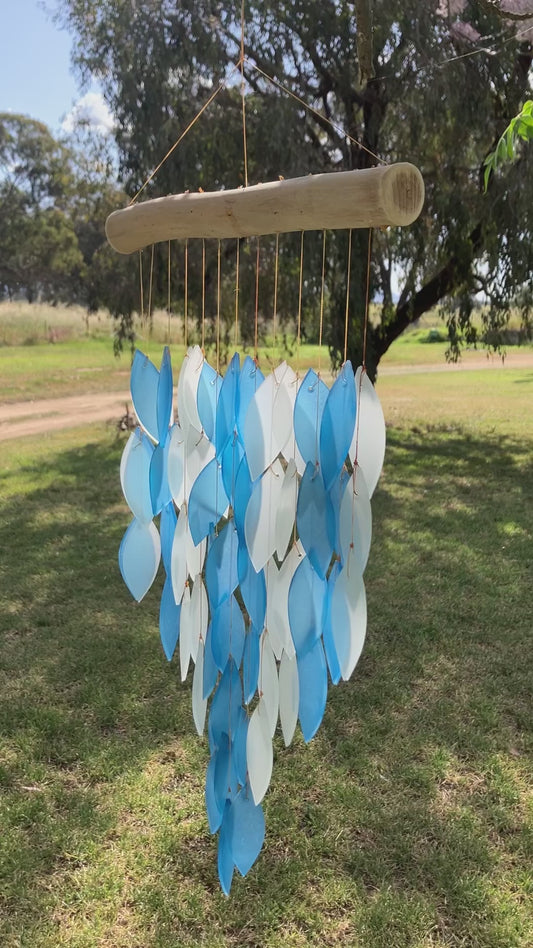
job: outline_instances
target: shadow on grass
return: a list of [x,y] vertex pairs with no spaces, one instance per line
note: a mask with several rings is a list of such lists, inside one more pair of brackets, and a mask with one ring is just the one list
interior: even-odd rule
[[[216,889],[215,848],[197,811],[207,753],[193,738],[189,686],[179,688],[176,668],[167,668],[157,639],[158,585],[141,607],[132,604],[118,574],[117,550],[128,519],[118,499],[119,444],[98,443],[60,453],[51,461],[19,472],[36,483],[3,510],[0,532],[4,602],[2,625],[0,725],[5,752],[0,763],[0,785],[7,796],[4,880],[16,873],[17,883],[4,898],[15,925],[43,919],[50,910],[50,894],[43,881],[53,872],[70,874],[115,837],[129,805],[117,788],[140,779],[147,767],[175,754],[182,825],[158,831],[156,797],[146,800],[155,813],[148,844],[141,825],[134,849],[151,848],[151,871],[140,871],[132,906],[137,923],[145,926],[143,946],[203,944],[275,945],[305,932],[306,944],[359,944],[387,948],[419,944],[433,932],[443,943],[507,948],[526,944],[514,906],[503,904],[491,879],[498,879],[502,863],[525,858],[519,782],[531,720],[525,652],[530,625],[525,601],[532,496],[529,446],[501,438],[484,441],[449,431],[390,432],[386,471],[374,502],[374,541],[368,573],[369,638],[353,680],[330,691],[324,724],[308,750],[299,739],[287,752],[279,744],[272,787],[267,802],[267,842],[257,867],[246,880],[236,882],[234,899],[226,904]],[[211,927],[223,941],[204,941]],[[194,787],[187,790],[185,774],[193,771]],[[131,872],[140,857],[127,854]]]

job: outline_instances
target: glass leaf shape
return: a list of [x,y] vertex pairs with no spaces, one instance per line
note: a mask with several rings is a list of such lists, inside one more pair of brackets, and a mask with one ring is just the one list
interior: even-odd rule
[[189,586],[186,584],[181,604],[179,639],[179,646],[180,668],[181,681],[184,682],[187,676],[191,655],[192,628],[191,623],[191,599]]
[[307,653],[321,636],[323,625],[327,584],[314,570],[308,557],[303,557],[294,573],[289,589],[288,600],[288,610],[290,629],[296,653],[299,657]]
[[367,564],[371,544],[372,526],[372,516],[370,500],[366,483],[362,469],[358,466],[347,482],[341,504],[339,533],[341,558],[345,563],[352,549],[354,554],[354,562],[359,573],[363,574]]
[[247,754],[248,770],[250,786],[255,804],[259,804],[263,798],[269,786],[272,773],[273,761],[273,750],[269,727],[268,715],[264,700],[260,699],[257,706],[251,716],[249,722],[247,738]]
[[360,365],[355,372],[355,384],[358,418],[349,452],[351,462],[357,456],[358,465],[362,468],[368,488],[369,497],[372,497],[381,473],[385,454],[386,434],[385,420],[379,398],[373,385],[367,374]]
[[341,564],[337,559],[333,565],[328,580],[323,631],[323,641],[327,664],[333,685],[337,685],[341,677],[341,669],[337,654],[332,624],[331,602],[336,582],[341,570]]
[[261,637],[260,648],[259,693],[265,704],[270,736],[273,737],[276,729],[279,707],[279,684],[276,660],[269,639],[268,633],[264,632]]
[[234,864],[243,877],[247,875],[259,855],[263,845],[265,834],[265,821],[262,807],[255,804],[250,786],[245,784],[240,790],[232,802],[233,812],[231,848]]
[[171,581],[167,578],[164,585],[160,602],[159,625],[161,642],[167,659],[170,663],[174,653],[178,639],[180,630],[181,606],[175,604],[172,588]]
[[172,500],[167,474],[168,466],[168,455],[170,444],[170,439],[168,436],[166,441],[155,446],[151,459],[149,479],[150,481],[150,493],[153,511],[155,515],[159,514],[164,506]]
[[216,751],[210,758],[206,773],[205,798],[209,828],[211,833],[216,833],[220,827],[222,820],[223,811],[225,804],[225,800],[221,803],[218,799],[215,790],[215,775],[218,755]]
[[161,552],[164,567],[167,577],[171,575],[171,561],[172,549],[177,519],[176,513],[173,502],[171,502],[164,506],[161,512],[160,526]]
[[356,406],[354,373],[350,362],[346,361],[342,366],[338,376],[330,390],[324,407],[320,429],[320,465],[325,488],[329,491],[333,483],[340,474],[349,451],[355,428]]
[[242,705],[242,689],[240,675],[233,661],[229,661],[226,666],[212,699],[209,711],[208,730],[210,747],[223,747],[223,740],[227,735],[236,733],[239,724]]
[[294,429],[297,445],[302,457],[306,463],[316,464],[319,460],[320,446],[320,430],[324,408],[329,392],[328,388],[313,369],[309,369],[299,387],[294,406]]
[[294,526],[298,494],[298,478],[295,460],[291,458],[288,462],[283,478],[282,488],[280,492],[279,505],[276,515],[276,532],[275,541],[277,555],[281,561],[285,556]]
[[214,659],[211,644],[211,623],[209,623],[205,638],[204,649],[204,656],[203,695],[204,699],[208,699],[216,686],[218,675],[218,667]]
[[362,651],[366,634],[367,615],[366,596],[363,579],[352,553],[347,559],[343,568],[336,581],[331,600],[331,621],[334,641],[343,680],[349,680]]
[[[289,599],[289,591],[294,574],[305,555],[301,546],[298,542],[292,546],[278,573],[276,566],[272,571],[269,567],[267,590],[267,611],[266,624],[277,659],[281,658],[281,650],[285,650],[290,657],[295,656],[295,648],[290,628],[288,603]],[[279,643],[279,652],[277,649],[275,643]]]
[[192,486],[189,501],[189,524],[193,541],[197,545],[208,535],[224,513],[228,504],[228,499],[224,489],[219,462],[214,457],[200,473]]
[[159,372],[149,358],[139,350],[136,349],[132,365],[130,379],[130,386],[133,408],[141,426],[150,436],[154,442],[158,442],[157,405],[157,394],[159,379]]
[[328,504],[328,497],[318,468],[309,462],[306,467],[300,486],[297,505],[296,520],[300,541],[313,567],[321,578],[325,579],[330,564],[333,551],[331,540],[331,510]]
[[177,507],[181,507],[185,499],[184,482],[185,460],[185,437],[179,425],[175,424],[171,429],[167,462],[167,475],[169,488],[173,499]]
[[168,429],[172,422],[173,408],[173,380],[170,351],[168,346],[164,346],[162,360],[159,375],[157,391],[157,406],[156,410],[158,437],[159,443],[162,444],[167,438]]
[[310,650],[302,656],[297,656],[299,684],[299,709],[298,714],[304,739],[307,744],[315,735],[322,721],[325,709],[327,697],[327,669],[322,640],[318,639]]
[[279,504],[284,472],[280,463],[277,459],[264,473],[262,477],[253,485],[251,496],[247,506],[245,518],[245,540],[255,571],[259,572],[265,565],[274,552],[276,541],[275,520]]
[[298,664],[295,656],[291,657],[283,651],[279,668],[279,706],[280,720],[285,746],[287,747],[291,744],[295,730],[298,717],[299,701],[299,689]]
[[228,599],[234,591],[238,584],[238,566],[237,562],[238,544],[238,538],[234,524],[231,519],[224,526],[218,535],[211,541],[206,560],[205,579],[210,605],[212,611],[218,608],[224,600]]
[[197,654],[200,645],[205,639],[208,623],[208,600],[206,591],[201,574],[195,575],[191,599],[191,605],[190,609],[191,621],[191,657],[195,663],[197,660]]
[[350,475],[346,469],[343,469],[333,483],[328,492],[328,530],[332,546],[335,553],[340,556],[341,552],[340,529],[342,500]]
[[244,455],[240,463],[237,473],[235,484],[235,492],[233,500],[233,509],[235,524],[238,534],[240,543],[245,546],[245,521],[246,511],[252,490],[252,483],[249,472],[246,456]]
[[123,494],[128,505],[134,516],[140,521],[146,523],[150,522],[153,516],[153,512],[150,488],[150,466],[154,448],[150,440],[139,426],[130,436],[122,454],[120,469],[120,477]]
[[280,595],[278,592],[278,584],[279,570],[274,557],[271,557],[267,562],[264,568],[263,573],[265,577],[266,600],[266,609],[264,621],[264,626],[268,631],[272,648],[276,658],[279,662],[283,649],[284,643],[278,632],[277,626],[273,623],[271,625],[269,616],[273,609],[273,604],[278,602]]
[[262,372],[250,356],[246,356],[239,376],[237,402],[236,422],[238,435],[242,443],[244,443],[244,426],[246,414],[251,400],[258,388],[264,380],[264,376]]
[[201,432],[202,425],[198,411],[197,402],[197,395],[200,376],[205,358],[199,346],[189,347],[181,367],[178,379],[177,394],[178,415],[180,427],[186,434],[191,426]]
[[179,512],[174,533],[171,557],[171,568],[170,572],[173,590],[176,603],[180,603],[182,599],[187,579],[186,540],[188,526],[187,521],[187,510],[185,504]]
[[215,439],[216,455],[220,458],[228,441],[232,436],[236,426],[237,393],[240,368],[240,356],[235,352],[228,366],[221,385],[216,414],[215,425]]
[[292,428],[292,416],[290,399],[284,386],[279,384],[276,375],[273,371],[264,380],[250,400],[244,426],[244,444],[251,477],[254,482],[269,467],[278,456],[290,436]]
[[156,576],[161,556],[161,547],[159,533],[153,522],[144,523],[134,518],[128,527],[121,542],[119,550],[119,567],[124,581],[134,599],[140,603],[150,588]]
[[243,667],[242,671],[243,679],[244,700],[245,704],[249,704],[252,700],[256,692],[258,684],[260,657],[260,638],[259,634],[252,626],[246,630],[243,657]]
[[246,747],[248,724],[248,715],[243,706],[239,710],[239,719],[236,728],[232,733],[232,757],[238,783],[244,786],[247,781],[247,770]]
[[[301,476],[305,468],[305,462],[300,453],[296,440],[293,423],[289,437],[281,452],[283,456],[287,461],[294,460],[298,472]],[[286,390],[290,400],[292,417],[294,418],[294,407],[298,391],[302,381],[298,375],[287,365],[281,381]]]
[[244,646],[245,632],[243,615],[237,600],[232,594],[229,599],[225,599],[212,614],[211,635],[211,645],[213,657],[219,670],[223,672],[226,667],[229,658],[232,657],[237,667],[241,664]]
[[244,454],[244,450],[236,434],[233,432],[227,442],[221,458],[222,470],[222,477],[226,493],[231,504],[234,505],[237,473]]
[[192,708],[195,727],[199,736],[203,735],[204,730],[207,705],[207,701],[203,696],[204,644],[202,640],[198,646],[192,686]]
[[215,451],[214,446],[210,443],[205,434],[190,427],[187,434],[185,445],[185,463],[184,486],[184,494],[187,501],[189,499],[190,493],[195,481],[202,471],[215,456]]
[[188,527],[186,539],[186,554],[188,575],[193,578],[202,572],[206,553],[207,543],[205,539],[195,546],[190,532],[190,528]]
[[239,586],[243,601],[253,626],[258,629],[262,629],[264,624],[266,609],[266,587],[264,571],[256,572],[245,546],[239,544],[237,561]]
[[231,800],[226,800],[218,842],[217,864],[219,879],[222,890],[226,896],[229,896],[233,877],[234,865],[232,850],[233,824],[234,824],[233,804]]
[[197,408],[202,428],[210,442],[215,443],[215,421],[217,408],[217,404],[222,380],[214,368],[206,361],[204,360],[200,374],[197,392]]

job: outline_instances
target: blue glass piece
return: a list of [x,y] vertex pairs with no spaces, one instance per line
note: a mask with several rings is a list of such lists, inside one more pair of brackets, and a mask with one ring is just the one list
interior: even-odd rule
[[242,659],[245,635],[244,619],[239,605],[234,595],[223,601],[213,614],[211,628],[211,646],[213,657],[219,670],[223,672],[231,655],[239,668]]
[[159,627],[161,640],[167,660],[170,662],[173,656],[179,636],[179,629],[181,609],[181,605],[176,605],[173,592],[171,578],[167,577],[163,589],[161,597],[159,619]]
[[331,679],[334,685],[338,684],[341,677],[341,670],[334,641],[332,625],[331,606],[332,596],[336,581],[341,570],[341,564],[337,559],[333,565],[328,579],[325,605],[325,609],[323,633],[323,641],[327,663]]
[[243,456],[237,472],[233,502],[233,508],[235,525],[239,536],[239,541],[242,545],[246,545],[245,536],[245,519],[247,506],[252,492],[252,483],[247,461],[245,456]]
[[228,499],[224,488],[220,464],[214,457],[202,470],[194,482],[190,493],[188,509],[189,517],[189,526],[194,544],[198,545],[209,533],[222,516],[228,504]]
[[222,477],[226,493],[232,505],[234,502],[235,489],[237,473],[242,459],[244,455],[244,449],[237,437],[234,431],[227,442],[221,458],[222,470]]
[[225,373],[220,390],[215,422],[215,447],[217,457],[221,457],[228,440],[232,435],[236,425],[236,412],[237,390],[240,367],[240,356],[235,353]]
[[141,425],[150,435],[154,441],[158,441],[157,406],[157,394],[159,379],[159,372],[147,356],[140,351],[136,349],[131,370],[130,385],[133,407]]
[[204,655],[203,680],[203,698],[208,699],[216,685],[218,674],[218,668],[214,659],[211,645],[212,637],[211,622],[208,627],[205,640]]
[[232,735],[232,757],[238,782],[242,785],[246,784],[247,768],[247,761],[246,746],[248,730],[248,715],[242,706],[239,710],[239,718],[236,729]]
[[171,556],[175,530],[177,522],[177,517],[174,505],[172,500],[162,508],[160,522],[161,554],[165,571],[168,577],[171,571]]
[[325,580],[321,579],[313,568],[308,557],[304,557],[295,572],[289,588],[288,605],[289,624],[297,656],[303,655],[312,648],[322,633],[327,585]]
[[253,698],[257,689],[260,659],[260,640],[259,635],[253,627],[249,627],[246,632],[243,656],[243,677],[244,701],[247,705]]
[[252,624],[256,629],[263,629],[266,611],[266,586],[264,570],[257,573],[254,568],[246,546],[239,544],[238,553],[238,578],[241,594]]
[[214,779],[214,786],[215,794],[219,807],[223,810],[225,800],[234,796],[237,790],[237,781],[232,759],[231,749],[228,735],[224,732],[220,738],[218,750],[216,752],[216,759]]
[[169,427],[171,423],[173,392],[173,381],[170,351],[167,345],[165,347],[163,353],[158,383],[157,394],[157,410],[156,408],[157,419],[158,439],[160,444],[166,440]]
[[215,421],[217,408],[217,404],[222,380],[213,367],[204,361],[200,375],[197,393],[197,404],[198,414],[204,431],[208,439],[213,443],[215,439]]
[[313,567],[321,578],[325,579],[331,560],[333,550],[328,531],[328,520],[332,520],[328,513],[328,500],[320,472],[316,466],[308,462],[299,488],[296,517],[297,528],[301,543]]
[[233,807],[232,803],[229,799],[225,805],[218,843],[218,852],[217,859],[218,873],[221,887],[225,895],[229,896],[231,887],[234,869],[234,865],[231,845],[233,834]]
[[121,471],[124,495],[127,502],[134,516],[142,522],[149,522],[153,516],[153,510],[150,491],[150,466],[154,448],[152,443],[139,426],[135,431],[127,455],[126,461]]
[[341,505],[347,482],[351,476],[347,470],[343,469],[338,477],[336,477],[328,493],[327,524],[328,537],[334,551],[337,555],[341,555],[340,528],[340,515]]
[[316,464],[319,458],[320,442],[320,428],[322,420],[322,416],[329,392],[328,388],[313,369],[309,369],[305,376],[296,396],[294,411],[294,430],[297,444],[303,459],[307,463]]
[[210,758],[206,773],[205,796],[206,808],[210,832],[215,834],[220,827],[222,819],[224,804],[221,807],[215,792],[215,774],[217,762],[217,752],[215,751]]
[[321,470],[325,488],[329,490],[337,477],[340,473],[349,451],[354,431],[356,414],[356,394],[354,374],[351,364],[348,360],[342,367],[338,376],[330,390],[324,409],[320,430],[320,458]]
[[125,532],[120,545],[118,557],[121,574],[124,581],[134,599],[140,602],[151,586],[155,578],[159,564],[161,551],[159,534],[152,521],[147,525],[134,518]]
[[256,860],[263,845],[265,834],[265,820],[261,805],[256,805],[250,788],[248,784],[243,786],[232,802],[233,819],[230,825],[232,830],[231,843],[232,857],[235,865],[243,877],[247,874]]
[[167,431],[167,437],[165,442],[157,445],[154,450],[151,461],[150,468],[150,493],[154,515],[159,514],[164,506],[171,502],[172,498],[168,481],[167,470],[168,472],[168,456],[170,444],[170,438]]
[[234,661],[229,661],[221,678],[212,700],[209,713],[208,727],[209,745],[212,750],[221,746],[226,735],[236,733],[240,720],[242,708],[242,687],[239,673]]
[[205,572],[205,581],[210,605],[212,611],[216,610],[234,591],[238,583],[238,566],[237,562],[238,538],[234,523],[230,520],[225,525],[218,535],[214,537],[210,543],[206,559]]
[[299,706],[298,713],[304,739],[307,744],[315,735],[322,721],[325,709],[327,696],[327,667],[322,642],[319,638],[310,649],[303,655],[297,655],[299,683]]
[[237,424],[237,430],[240,441],[244,444],[244,424],[247,411],[251,400],[256,391],[264,380],[264,376],[262,372],[251,357],[247,356],[244,361],[240,374],[238,387],[236,420]]

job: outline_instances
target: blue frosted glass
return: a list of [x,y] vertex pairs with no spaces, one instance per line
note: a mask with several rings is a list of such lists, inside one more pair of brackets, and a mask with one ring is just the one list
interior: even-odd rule
[[320,578],[312,567],[308,557],[304,557],[295,572],[289,588],[288,605],[289,622],[294,645],[298,655],[303,655],[312,648],[322,633],[325,603],[325,598],[327,586],[326,581]]
[[252,624],[258,629],[262,629],[264,624],[266,609],[266,584],[263,570],[256,573],[245,545],[239,545],[238,554],[238,577],[241,594]]
[[175,650],[179,635],[179,628],[181,609],[181,604],[176,606],[170,577],[168,577],[165,582],[161,596],[159,618],[159,627],[161,640],[167,660],[171,661]]
[[236,733],[241,718],[242,702],[242,688],[240,676],[234,661],[228,661],[227,665],[215,691],[209,710],[208,730],[209,742],[211,749],[221,746],[222,736]]
[[356,396],[354,374],[351,364],[348,360],[343,365],[337,378],[330,391],[324,408],[320,431],[320,461],[323,480],[326,490],[329,490],[342,468],[348,454],[354,431],[356,412]]
[[174,505],[171,501],[163,507],[161,513],[160,526],[161,548],[161,554],[165,571],[168,577],[171,571],[171,556],[175,530],[177,522],[177,517]]
[[242,459],[244,455],[244,449],[239,441],[235,432],[233,432],[227,442],[221,458],[222,470],[222,476],[225,490],[232,507],[234,503],[235,489],[237,474]]
[[165,442],[156,446],[153,453],[150,466],[150,492],[153,510],[155,515],[159,514],[164,506],[168,504],[172,499],[167,475],[168,467],[168,456],[170,444],[170,438],[167,430],[167,437]]
[[217,609],[220,604],[232,594],[238,584],[238,564],[237,560],[238,546],[238,537],[233,521],[229,520],[221,530],[219,534],[210,540],[205,567],[205,581],[210,605],[212,610]]
[[313,567],[321,578],[325,579],[331,560],[333,550],[328,531],[328,523],[330,519],[327,496],[319,470],[308,461],[300,486],[297,504],[296,521],[300,541]]
[[228,504],[228,499],[224,489],[220,465],[214,457],[200,473],[193,484],[190,495],[188,509],[190,530],[194,544],[197,545],[206,537],[225,511]]
[[232,734],[232,752],[236,775],[238,782],[242,785],[246,783],[247,769],[247,760],[246,747],[248,728],[248,716],[244,708],[239,708],[239,716],[237,725],[235,730]]
[[319,436],[323,410],[328,396],[328,388],[313,369],[309,369],[305,376],[296,396],[294,411],[294,430],[297,444],[304,461],[314,464],[319,460]]
[[240,543],[245,545],[245,518],[247,506],[252,492],[252,483],[246,458],[244,455],[239,466],[235,483],[235,493],[233,501],[233,508],[235,525],[238,533]]
[[215,791],[215,774],[217,762],[217,755],[215,751],[210,758],[206,773],[205,796],[206,808],[210,832],[215,834],[220,827],[222,820],[223,807],[220,806]]
[[153,523],[144,524],[134,518],[128,527],[121,541],[118,557],[121,574],[124,581],[134,599],[140,602],[154,581],[160,559],[159,533]]
[[166,440],[171,421],[173,394],[173,381],[170,352],[169,348],[165,346],[163,353],[158,383],[157,394],[157,406],[156,410],[157,418],[158,439],[160,444]]
[[231,843],[231,850],[233,862],[243,877],[247,874],[256,860],[263,845],[265,834],[265,820],[261,805],[255,805],[249,785],[244,785],[232,801],[233,818],[230,825],[232,830]]
[[136,349],[131,369],[130,386],[133,406],[140,423],[155,441],[158,441],[157,406],[157,394],[159,379],[159,372],[147,356]]
[[236,425],[236,411],[237,393],[240,365],[239,353],[235,353],[225,373],[220,390],[215,422],[215,440],[216,456],[220,457]]
[[327,696],[327,669],[322,640],[318,639],[311,649],[301,656],[297,656],[299,682],[299,705],[298,714],[304,739],[308,743],[315,735],[322,721],[325,709]]
[[331,611],[331,601],[336,580],[341,570],[341,564],[337,559],[333,565],[328,580],[325,604],[325,611],[323,631],[323,641],[325,653],[331,679],[334,685],[338,684],[341,677],[341,671],[336,649],[333,635]]
[[233,877],[234,865],[231,845],[233,833],[233,807],[232,803],[229,799],[225,805],[222,822],[219,835],[217,860],[218,872],[221,887],[225,895],[229,896]]
[[154,448],[152,443],[145,433],[138,427],[134,433],[133,439],[122,474],[123,480],[124,496],[134,516],[142,522],[149,522],[153,516],[153,510],[150,489],[150,467]]
[[198,414],[202,424],[203,430],[210,442],[214,443],[215,437],[215,423],[217,403],[222,380],[214,368],[204,361],[200,375],[197,393],[197,402]]
[[218,676],[218,668],[213,656],[211,644],[212,639],[211,630],[211,622],[207,630],[204,646],[203,686],[203,698],[208,699],[215,687]]
[[344,495],[346,484],[351,476],[345,468],[335,479],[328,493],[327,528],[330,541],[334,551],[337,555],[341,555],[340,530],[340,512],[342,499]]
[[247,356],[243,363],[239,378],[237,401],[237,410],[236,414],[237,430],[240,440],[244,445],[244,423],[249,404],[257,389],[264,380],[264,376],[262,372],[251,357]]
[[215,796],[220,807],[223,811],[225,800],[230,798],[236,793],[237,787],[237,783],[228,735],[224,732],[221,736],[219,746],[216,752],[216,761],[214,779]]
[[251,626],[246,632],[243,656],[243,678],[244,700],[247,705],[252,700],[257,689],[260,659],[260,641],[258,632]]
[[239,668],[242,659],[244,644],[245,632],[243,615],[236,599],[233,595],[228,599],[224,600],[212,614],[211,633],[211,646],[213,657],[220,671],[224,670],[231,655]]

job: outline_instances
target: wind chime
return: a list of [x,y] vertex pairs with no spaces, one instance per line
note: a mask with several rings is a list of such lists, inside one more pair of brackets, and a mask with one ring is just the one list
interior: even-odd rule
[[[218,833],[218,872],[223,891],[228,895],[235,867],[246,876],[262,848],[266,828],[261,803],[270,783],[273,763],[273,739],[279,717],[285,746],[291,743],[298,721],[306,743],[315,736],[325,712],[328,684],[349,679],[361,654],[366,632],[366,597],[363,577],[371,543],[371,498],[380,475],[385,451],[385,424],[379,400],[363,364],[354,371],[347,357],[330,388],[317,370],[309,369],[303,378],[285,361],[264,376],[257,358],[233,356],[224,375],[210,364],[200,346],[189,347],[178,376],[176,414],[170,350],[164,349],[160,370],[138,350],[131,371],[131,396],[139,424],[125,445],[120,470],[122,489],[133,516],[119,549],[120,572],[135,601],[141,601],[152,585],[162,559],[165,575],[159,618],[161,641],[169,662],[178,647],[182,681],[193,661],[192,710],[197,732],[203,735],[206,719],[210,754],[204,789],[210,832]],[[113,213],[105,223],[109,242],[119,252],[128,254],[159,242],[193,238],[218,240],[218,309],[220,305],[220,248],[222,240],[276,235],[275,314],[279,234],[299,232],[317,230],[324,231],[323,260],[327,230],[348,229],[358,228],[369,228],[369,262],[371,227],[410,225],[422,209],[424,188],[419,170],[407,163],[361,170],[323,174],[250,186],[241,189],[214,193],[189,193],[145,201]]]

